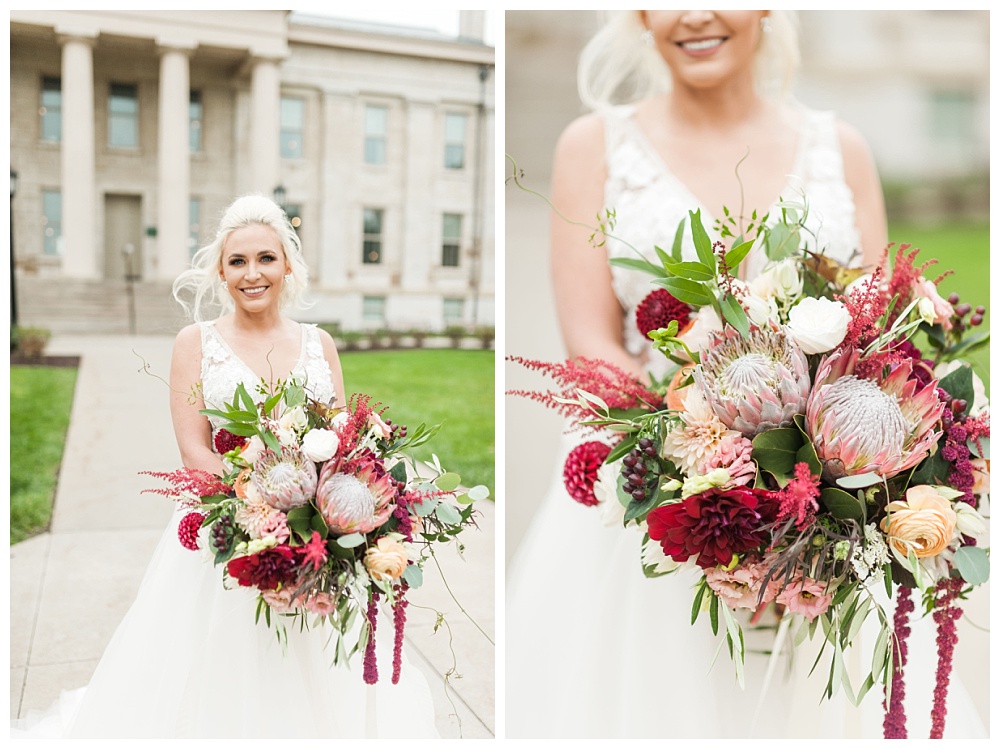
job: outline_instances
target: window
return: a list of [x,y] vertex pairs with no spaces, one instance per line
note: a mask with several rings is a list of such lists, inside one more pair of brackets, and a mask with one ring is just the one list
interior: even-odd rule
[[386,298],[383,296],[363,296],[362,318],[364,322],[384,326],[385,320],[385,308]]
[[138,147],[138,109],[137,86],[133,84],[126,84],[112,83],[110,87],[108,133],[108,145],[113,147],[130,148]]
[[191,91],[189,101],[189,149],[191,153],[197,153],[202,151],[202,132],[203,110],[201,92],[197,91]]
[[466,114],[447,114],[445,120],[445,167],[449,169],[464,169]]
[[41,140],[49,142],[61,142],[61,82],[60,78],[46,77],[42,79],[42,87],[40,101],[39,114],[41,118]]
[[365,113],[365,130],[364,161],[368,164],[386,164],[386,145],[388,112],[387,108],[379,106],[366,106]]
[[192,198],[189,202],[189,236],[188,240],[189,248],[189,256],[192,257],[200,247],[201,242],[200,237],[200,225],[201,203],[199,199]]
[[443,298],[443,318],[446,326],[458,325],[463,323],[464,311],[464,299],[460,298]]
[[287,97],[282,97],[280,103],[280,153],[283,158],[302,158],[304,154],[303,149],[303,136],[305,117],[305,103],[303,99]]
[[363,254],[362,263],[367,264],[381,264],[382,252],[383,210],[377,209],[365,208],[363,223]]
[[939,90],[931,93],[930,101],[931,111],[931,134],[935,142],[953,145],[969,143],[974,141],[973,123],[975,122],[975,99],[970,92],[959,90]]
[[42,222],[43,228],[43,251],[45,255],[62,255],[62,240],[61,221],[62,207],[61,192],[55,191],[43,190],[42,194],[43,212]]
[[453,267],[459,267],[462,215],[445,213],[442,222],[442,266]]

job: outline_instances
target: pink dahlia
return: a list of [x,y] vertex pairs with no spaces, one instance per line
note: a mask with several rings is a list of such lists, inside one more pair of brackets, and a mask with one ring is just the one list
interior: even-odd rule
[[793,613],[799,613],[811,620],[822,614],[828,609],[833,597],[832,593],[827,593],[826,585],[809,578],[799,578],[786,587],[776,598],[776,602],[785,606]]
[[199,550],[198,537],[205,515],[197,512],[192,512],[185,515],[181,520],[178,527],[178,535],[181,545],[185,548],[194,551]]
[[343,465],[338,461],[330,461],[325,464],[320,475],[316,492],[316,505],[331,531],[340,535],[358,532],[367,533],[384,524],[393,512],[396,489],[395,481],[373,459],[361,459],[354,471],[342,472]]
[[273,507],[284,512],[308,503],[316,491],[317,477],[315,464],[296,449],[284,447],[279,454],[268,449],[255,463],[252,478],[254,484],[264,502]]
[[288,584],[295,580],[297,568],[294,549],[282,544],[251,555],[233,558],[227,564],[227,572],[243,586],[253,586],[263,591],[276,589],[279,585]]
[[576,446],[569,454],[565,462],[563,474],[564,482],[567,491],[574,500],[586,506],[593,506],[599,503],[594,491],[594,485],[597,479],[597,471],[604,462],[611,450],[611,446],[599,441],[589,441]]
[[806,427],[823,466],[823,478],[831,482],[844,476],[874,472],[888,479],[916,465],[926,457],[941,435],[935,428],[945,407],[936,394],[937,381],[921,386],[911,375],[912,366],[909,359],[893,367],[889,375],[880,381],[858,378],[854,373],[860,356],[856,348],[836,352],[821,359],[806,410]]
[[646,296],[636,309],[636,322],[638,330],[644,337],[648,336],[649,332],[664,328],[672,321],[678,321],[680,331],[684,330],[689,320],[692,308],[674,297],[665,289],[656,289]]
[[780,329],[773,327],[752,328],[750,334],[744,338],[735,328],[728,327],[721,333],[713,335],[709,347],[702,352],[700,364],[694,371],[695,379],[704,395],[723,424],[751,439],[759,433],[791,424],[794,416],[805,411],[810,385],[808,360],[797,344]]
[[650,539],[659,541],[665,555],[680,563],[694,556],[697,564],[705,569],[719,565],[728,566],[734,555],[756,550],[769,541],[768,525],[774,522],[778,507],[774,493],[766,490],[737,487],[728,489],[712,489],[693,495],[682,501],[653,509],[646,518]]
[[746,485],[752,482],[756,475],[757,467],[752,458],[753,445],[751,441],[736,433],[726,433],[718,442],[715,452],[698,463],[697,470],[699,474],[706,475],[715,469],[722,468],[726,469],[730,475],[730,483],[726,486]]

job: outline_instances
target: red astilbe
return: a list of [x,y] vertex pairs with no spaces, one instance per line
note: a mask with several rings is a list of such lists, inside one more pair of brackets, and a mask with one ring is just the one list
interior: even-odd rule
[[894,617],[894,635],[897,641],[897,647],[893,650],[894,664],[891,686],[891,701],[883,703],[886,711],[883,725],[884,739],[907,739],[906,721],[904,701],[905,695],[904,669],[908,658],[909,615],[914,609],[914,603],[912,599],[912,588],[900,585]]
[[374,414],[380,417],[385,413],[387,407],[375,410],[383,404],[376,402],[373,406],[371,396],[359,393],[355,393],[350,397],[348,405],[348,419],[338,432],[340,443],[338,454],[343,455],[349,454],[355,449],[361,438],[369,429],[371,416]]
[[808,464],[804,462],[800,462],[795,465],[794,471],[795,475],[778,494],[779,506],[777,518],[778,522],[794,516],[796,529],[802,531],[812,524],[819,506],[817,499],[820,495],[819,476],[813,476]]
[[[921,249],[917,248],[907,253],[912,245],[904,243],[899,245],[893,263],[892,275],[888,281],[887,290],[887,299],[890,300],[899,295],[890,315],[889,324],[893,322],[899,314],[912,300],[913,290],[919,280],[923,275],[925,270],[938,262],[936,259],[930,259],[919,266],[915,266],[915,260]],[[935,285],[953,272],[949,271],[934,281]]]
[[313,530],[309,542],[299,549],[303,566],[311,565],[314,571],[319,570],[327,560],[328,556],[325,542],[317,531]]
[[150,493],[162,495],[178,501],[183,505],[198,505],[191,497],[204,498],[219,495],[230,495],[232,490],[220,477],[200,469],[188,468],[182,468],[170,472],[140,471],[139,475],[147,475],[164,480],[171,484],[171,488],[151,489],[145,489],[140,493]]
[[878,322],[885,312],[889,300],[880,289],[884,272],[880,264],[867,281],[861,283],[848,295],[839,295],[835,297],[845,305],[850,315],[846,336],[838,348],[844,350],[852,348],[862,349],[883,332]]
[[[662,403],[663,398],[643,385],[637,378],[614,365],[599,359],[580,357],[559,363],[552,363],[508,355],[507,360],[520,364],[532,371],[538,372],[554,380],[559,389],[546,391],[507,390],[506,394],[529,398],[578,423],[594,418],[594,413],[587,408],[575,402],[578,398],[577,389],[602,399],[612,409],[627,409],[639,407],[654,407]],[[572,399],[575,403],[564,403],[557,399]]]

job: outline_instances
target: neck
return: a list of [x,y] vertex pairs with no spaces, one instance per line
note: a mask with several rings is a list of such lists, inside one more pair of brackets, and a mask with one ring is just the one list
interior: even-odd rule
[[756,93],[752,84],[752,78],[749,74],[744,78],[719,86],[706,89],[680,84],[675,80],[673,90],[668,94],[670,111],[679,119],[691,125],[701,127],[706,126],[716,129],[724,129],[731,126],[737,126],[761,114],[766,106],[766,101]]
[[249,334],[264,335],[271,333],[281,328],[287,322],[277,309],[268,310],[257,313],[251,313],[241,309],[237,309],[232,314],[231,318],[233,327],[237,332]]

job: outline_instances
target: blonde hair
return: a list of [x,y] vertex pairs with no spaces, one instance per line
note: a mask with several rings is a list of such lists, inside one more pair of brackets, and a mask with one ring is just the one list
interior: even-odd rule
[[[607,11],[607,22],[587,44],[580,55],[577,78],[579,94],[584,105],[594,111],[618,104],[627,104],[670,89],[671,83],[669,69],[657,51],[639,40],[644,29],[637,10]],[[799,61],[797,20],[794,11],[770,10],[769,16],[771,31],[762,34],[755,59],[754,79],[758,93],[770,96],[782,96],[788,93]]]
[[253,225],[267,226],[273,230],[279,239],[292,278],[284,280],[279,299],[282,307],[293,305],[303,306],[302,298],[308,284],[308,269],[302,257],[300,241],[286,214],[274,201],[260,194],[249,194],[236,199],[225,211],[213,241],[196,252],[191,261],[191,268],[181,273],[173,283],[173,296],[196,323],[205,320],[209,309],[220,307],[223,313],[235,308],[232,297],[220,282],[222,255],[226,241],[234,231]]

